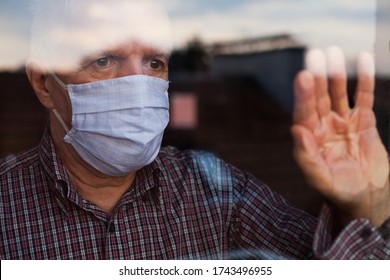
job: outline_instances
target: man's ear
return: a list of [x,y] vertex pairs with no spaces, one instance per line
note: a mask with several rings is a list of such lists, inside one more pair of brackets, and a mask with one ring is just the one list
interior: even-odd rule
[[54,104],[49,90],[47,87],[47,79],[48,75],[45,67],[38,62],[30,60],[26,64],[26,73],[31,85],[35,92],[38,98],[42,105],[49,109],[54,109]]

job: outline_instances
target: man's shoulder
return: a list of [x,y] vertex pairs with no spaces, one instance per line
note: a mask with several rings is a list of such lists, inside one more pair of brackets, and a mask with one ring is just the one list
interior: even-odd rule
[[241,177],[242,171],[226,162],[213,152],[202,150],[179,150],[173,147],[163,147],[160,152],[157,160],[160,168],[170,174],[193,177],[200,176],[213,181],[217,178],[226,178]]
[[206,163],[210,164],[215,163],[224,164],[226,163],[215,154],[210,151],[202,150],[195,150],[191,149],[181,150],[171,146],[166,146],[160,150],[159,159],[164,162],[170,162],[174,164],[184,164],[182,165],[193,164],[197,165],[199,164]]
[[2,159],[0,159],[0,178],[8,175],[15,172],[22,172],[29,169],[33,165],[37,164],[39,161],[39,156],[38,149],[37,147],[22,153],[14,155],[9,155],[6,157]]

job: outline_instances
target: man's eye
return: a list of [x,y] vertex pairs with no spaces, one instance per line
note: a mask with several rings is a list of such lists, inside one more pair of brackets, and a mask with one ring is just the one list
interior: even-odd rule
[[163,62],[159,61],[161,60],[154,59],[150,61],[150,66],[151,68],[157,70],[159,69],[163,66]]
[[103,58],[101,58],[95,61],[95,64],[100,67],[106,67],[108,66],[110,61],[109,58],[105,57]]

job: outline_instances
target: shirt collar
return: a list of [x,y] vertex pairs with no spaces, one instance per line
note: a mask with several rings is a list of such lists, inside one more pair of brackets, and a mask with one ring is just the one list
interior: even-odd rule
[[121,200],[120,204],[127,203],[131,202],[138,199],[142,199],[143,203],[149,201],[155,204],[156,207],[160,208],[160,186],[161,170],[156,160],[150,164],[137,171],[136,179],[133,185]]
[[52,183],[51,185],[58,191],[63,195],[65,195],[65,191],[63,186],[69,182],[69,178],[67,174],[66,170],[55,150],[54,144],[50,133],[50,129],[47,127],[45,130],[39,146],[39,155],[41,163],[44,169],[47,176]]
[[[52,184],[50,184],[61,196],[69,199],[70,192],[72,191],[72,185],[64,165],[56,152],[49,128],[47,127],[44,132],[39,148],[39,152],[40,160],[45,171],[45,172]],[[123,197],[118,206],[121,204],[127,203],[139,197],[144,201],[150,200],[154,202],[156,206],[160,204],[160,196],[159,185],[161,174],[161,163],[159,159],[157,159],[137,172],[136,180],[133,185]]]

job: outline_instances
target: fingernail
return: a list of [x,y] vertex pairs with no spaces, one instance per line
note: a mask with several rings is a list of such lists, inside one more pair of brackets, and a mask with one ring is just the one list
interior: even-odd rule
[[300,86],[303,90],[307,90],[311,89],[314,85],[313,80],[313,74],[308,71],[302,71],[299,75],[300,82]]
[[305,59],[306,65],[306,69],[310,72],[316,76],[326,76],[326,63],[325,56],[322,50],[318,49],[313,49],[307,52]]
[[328,68],[328,72],[330,76],[341,74],[345,75],[346,71],[344,54],[340,48],[336,46],[332,46],[327,49],[326,54]]
[[375,65],[373,60],[372,55],[366,52],[363,52],[358,55],[358,73],[361,75],[363,75],[371,77],[375,75]]

